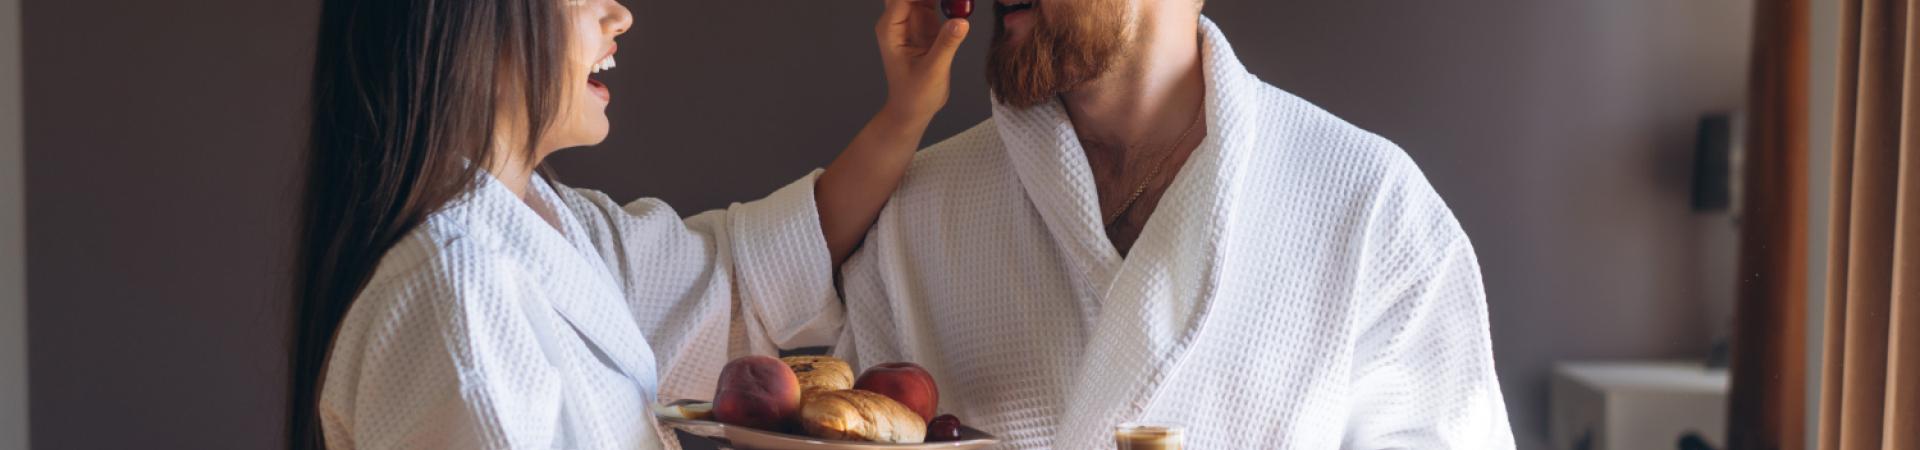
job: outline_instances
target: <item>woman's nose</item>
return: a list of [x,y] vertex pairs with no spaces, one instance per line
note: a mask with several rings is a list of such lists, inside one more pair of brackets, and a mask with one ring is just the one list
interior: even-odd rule
[[617,36],[626,33],[630,28],[634,20],[633,16],[630,10],[618,1],[610,1],[611,7],[608,16],[603,19],[603,23],[612,34]]

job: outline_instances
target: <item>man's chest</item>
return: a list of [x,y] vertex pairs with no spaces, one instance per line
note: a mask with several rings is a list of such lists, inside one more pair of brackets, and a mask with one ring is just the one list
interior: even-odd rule
[[[1197,333],[1192,347],[1151,397],[1140,420],[1200,424],[1226,435],[1195,437],[1231,447],[1248,437],[1285,435],[1307,430],[1338,429],[1341,414],[1309,414],[1339,410],[1348,395],[1353,342],[1340,309],[1329,304],[1312,304],[1306,292],[1267,292],[1293,301],[1270,305],[1243,291],[1238,299],[1221,299],[1218,310]],[[1099,345],[1089,339],[1098,333],[1100,315],[1080,316],[1080,302],[1066,292],[1018,292],[1008,298],[993,295],[1004,291],[964,291],[923,305],[915,316],[931,318],[900,342],[917,344],[908,358],[929,362],[940,371],[947,409],[1029,448],[1042,448],[1065,418],[1075,392],[1087,390],[1077,384]],[[1122,393],[1123,386],[1100,387]]]
[[[1016,397],[1053,392],[1069,380],[1090,349],[1090,339],[1120,298],[1145,296],[1172,309],[1194,300],[1184,292],[1152,294],[1128,291],[1125,284],[1098,275],[1055,242],[1040,219],[995,220],[979,215],[947,223],[946,236],[993,236],[952,243],[927,242],[899,254],[919,257],[891,267],[888,307],[883,313],[849,304],[854,328],[870,328],[858,322],[867,321],[906,335],[882,345],[899,346],[903,358],[939,358],[970,385]],[[1284,361],[1291,370],[1320,373],[1346,355],[1351,343],[1350,281],[1322,251],[1294,251],[1307,246],[1283,246],[1285,239],[1274,239],[1261,252],[1235,252],[1218,264],[1211,313],[1195,335],[1197,354],[1219,353],[1221,360],[1208,364],[1227,371],[1198,373],[1199,378],[1232,381],[1236,374],[1274,370],[1267,362]],[[1138,275],[1140,261],[1122,261],[1115,272]],[[1146,314],[1162,308],[1148,306]]]
[[1158,210],[1164,196],[1171,190],[1193,149],[1181,148],[1164,151],[1159,154],[1128,155],[1126,149],[1106,149],[1087,147],[1086,153],[1106,237],[1121,255],[1128,254],[1135,243],[1142,238],[1149,220]]

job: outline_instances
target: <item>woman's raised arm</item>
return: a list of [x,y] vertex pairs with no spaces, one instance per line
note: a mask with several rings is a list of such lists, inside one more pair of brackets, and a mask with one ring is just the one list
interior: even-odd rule
[[930,121],[948,100],[951,66],[957,50],[970,28],[966,19],[944,19],[934,0],[886,0],[886,9],[875,28],[888,84],[888,102],[816,180],[816,200],[822,231],[836,267],[852,254],[901,180]]

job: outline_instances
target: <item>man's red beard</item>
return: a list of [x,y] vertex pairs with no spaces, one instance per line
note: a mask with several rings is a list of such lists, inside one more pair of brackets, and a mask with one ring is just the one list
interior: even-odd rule
[[1014,43],[999,14],[995,18],[996,29],[988,58],[986,79],[997,100],[1011,107],[1026,108],[1042,104],[1100,78],[1122,57],[1128,40],[1130,2],[1126,0],[1043,0],[1028,13],[1035,15],[1029,35],[1021,42]]

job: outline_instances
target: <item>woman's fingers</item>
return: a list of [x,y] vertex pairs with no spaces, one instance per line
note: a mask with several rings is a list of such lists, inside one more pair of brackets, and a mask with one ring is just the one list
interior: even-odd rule
[[935,114],[947,102],[951,69],[957,51],[966,37],[971,24],[964,20],[943,20],[936,0],[884,0],[886,9],[876,26],[888,88],[887,110],[899,112],[920,120]]
[[944,18],[937,5],[937,0],[913,0],[909,17],[911,38],[916,40],[913,44],[917,47],[924,48],[931,47],[941,33]]
[[913,7],[913,0],[883,0],[885,8],[876,26],[876,33],[884,42],[897,42],[910,17]]
[[883,0],[886,8],[876,26],[876,35],[883,44],[913,50],[917,53],[929,51],[945,31],[942,14],[939,10],[938,0]]
[[943,69],[950,67],[959,48],[970,30],[970,22],[965,19],[949,19],[945,23],[939,36],[931,47],[929,56],[933,58],[935,66]]

